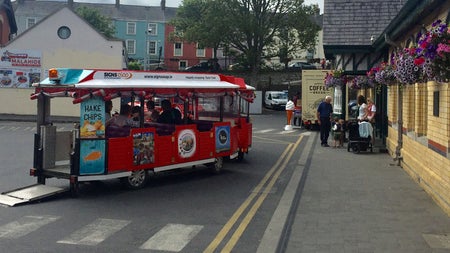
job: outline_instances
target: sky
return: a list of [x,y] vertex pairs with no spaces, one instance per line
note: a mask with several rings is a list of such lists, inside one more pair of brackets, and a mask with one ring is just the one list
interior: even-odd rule
[[[121,0],[119,1],[123,4],[133,5],[154,6],[159,6],[160,4],[160,0]],[[321,11],[322,14],[323,12],[323,4],[324,0],[304,0],[304,1],[306,5],[315,4],[319,4],[319,7]],[[81,2],[100,3],[115,3],[115,0],[74,0],[74,2]],[[181,4],[182,0],[166,0],[166,6],[169,7],[177,7]],[[51,1],[66,1],[64,0],[48,0]],[[14,1],[16,0],[11,0]]]

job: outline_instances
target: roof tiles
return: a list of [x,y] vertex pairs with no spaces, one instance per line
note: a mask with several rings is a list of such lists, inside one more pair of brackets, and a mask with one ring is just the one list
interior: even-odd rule
[[407,0],[324,0],[323,38],[323,42],[324,46],[331,45],[335,46],[340,45],[371,45],[371,35],[375,38],[379,37],[384,29],[397,14]]

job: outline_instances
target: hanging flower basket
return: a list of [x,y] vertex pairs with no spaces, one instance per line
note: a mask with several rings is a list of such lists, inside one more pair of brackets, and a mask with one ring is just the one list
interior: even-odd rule
[[394,75],[397,80],[402,84],[414,84],[418,82],[424,82],[425,80],[423,73],[423,62],[417,61],[416,56],[416,48],[405,48],[402,52],[398,53],[395,59],[395,66]]
[[376,85],[375,81],[371,79],[366,76],[357,76],[351,81],[350,86],[350,88],[353,89],[363,89],[372,88],[376,86]]
[[384,62],[380,64],[380,67],[378,67],[378,72],[377,70],[374,74],[374,81],[379,84],[382,85],[390,85],[394,84],[396,80],[395,75],[395,69],[393,65],[389,65],[388,63]]
[[344,75],[343,74],[343,70],[334,70],[332,71],[326,75],[324,83],[327,88],[346,85],[347,81],[347,77]]
[[446,82],[450,81],[450,32],[447,25],[440,20],[436,20],[432,25],[431,29],[423,34],[419,33],[418,36],[418,43],[416,63],[422,65],[423,67],[424,74],[428,80],[442,81]]

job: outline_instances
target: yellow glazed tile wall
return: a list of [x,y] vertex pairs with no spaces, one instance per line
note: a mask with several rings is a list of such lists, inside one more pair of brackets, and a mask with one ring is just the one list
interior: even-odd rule
[[[425,84],[417,84],[403,90],[403,113],[404,129],[408,123],[408,127],[414,124],[415,135],[402,134],[401,166],[434,200],[449,216],[450,214],[450,154],[448,153],[450,149],[450,88],[448,83],[441,83],[429,82]],[[398,129],[389,125],[386,146],[391,157],[396,157],[396,149],[398,145]],[[388,118],[389,122],[397,123],[397,118],[390,115],[397,115],[395,110],[397,100],[398,90],[392,87],[388,89]],[[440,108],[439,117],[433,116],[433,91],[440,91],[439,104]],[[419,129],[424,129],[423,131],[426,135],[426,143],[419,142],[416,137],[420,134]],[[429,142],[433,143],[441,149],[441,154],[431,148]],[[442,149],[445,149],[445,155],[442,154]],[[415,110],[411,109],[412,104]],[[410,121],[413,116],[413,122]]]
[[427,87],[426,83],[421,85],[415,85],[415,99],[414,97],[415,103],[415,128],[414,130],[417,136],[423,136],[427,134],[427,117],[428,119],[427,110],[428,112],[427,103],[428,99],[427,94]]
[[413,131],[414,128],[415,110],[414,111],[415,106],[414,85],[404,85],[403,87],[402,85],[403,93],[403,128],[407,130],[407,132],[412,131]]
[[[434,82],[428,82],[428,107],[428,128],[427,135],[428,139],[433,141],[448,148],[450,135],[449,134],[449,109],[448,111],[449,103],[449,98],[448,83],[443,84]],[[439,117],[433,116],[433,95],[434,91],[439,91]]]
[[438,154],[427,147],[419,143],[408,137],[404,136],[403,141],[404,148],[402,150],[402,154],[403,160],[401,166],[435,201],[438,205],[442,207],[447,214],[450,215],[450,160]]
[[397,122],[397,86],[395,85],[391,85],[393,86],[389,86],[387,90],[388,90],[388,121],[393,123],[396,122]]

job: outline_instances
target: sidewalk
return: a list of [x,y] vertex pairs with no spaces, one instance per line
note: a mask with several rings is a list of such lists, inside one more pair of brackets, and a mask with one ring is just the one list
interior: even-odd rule
[[[0,114],[0,121],[9,121],[28,122],[36,122],[36,115],[28,115],[8,114]],[[52,116],[52,122],[69,123],[79,121],[79,117],[61,116]]]
[[[380,152],[355,154],[344,148],[321,147],[318,143],[318,132],[306,132],[310,135],[291,180],[298,182],[294,187],[289,183],[284,195],[289,195],[288,191],[295,191],[288,214],[283,217],[284,201],[288,203],[289,197],[283,196],[259,247],[258,252],[316,253],[321,252],[333,253],[346,252],[384,252],[407,253],[450,252],[450,218],[433,201],[429,195],[418,186],[402,168],[398,166],[389,155]],[[276,242],[272,241],[278,237],[271,233],[277,230],[275,223],[284,223],[283,233]],[[273,251],[270,244],[278,244],[277,250]]]

